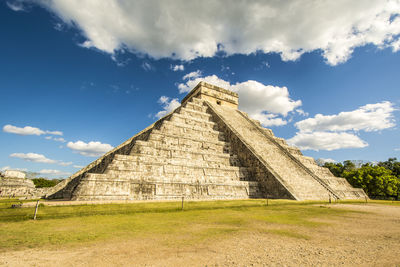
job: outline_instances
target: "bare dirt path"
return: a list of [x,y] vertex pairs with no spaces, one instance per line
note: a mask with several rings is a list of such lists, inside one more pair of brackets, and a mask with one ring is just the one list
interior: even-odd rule
[[[257,232],[238,232],[219,240],[208,240],[191,245],[167,244],[162,240],[141,239],[112,242],[100,242],[85,246],[64,247],[57,250],[30,249],[21,251],[7,252],[0,254],[0,265],[9,266],[400,266],[400,206],[393,206],[366,204],[353,205],[349,204],[338,204],[333,207],[360,211],[360,213],[353,213],[330,220],[319,219],[328,224],[314,228],[285,225],[274,226],[273,231]],[[288,229],[299,234],[281,235]]]

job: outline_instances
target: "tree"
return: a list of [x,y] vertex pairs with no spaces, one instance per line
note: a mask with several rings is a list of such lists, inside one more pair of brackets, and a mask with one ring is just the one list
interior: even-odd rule
[[378,163],[378,166],[381,166],[392,171],[392,174],[399,178],[400,178],[400,162],[397,161],[397,158],[389,158],[387,161],[381,162]]
[[342,177],[342,174],[344,170],[344,167],[342,163],[335,163],[327,162],[322,166],[328,168],[332,173],[334,176],[338,177]]
[[394,197],[398,198],[400,190],[400,181],[396,176],[392,175],[392,171],[381,166],[374,166],[368,163],[362,166],[361,168],[355,169],[349,171],[345,170],[343,173],[343,177],[347,179],[350,184],[355,187],[362,188],[366,193],[369,197],[376,198],[385,198]]

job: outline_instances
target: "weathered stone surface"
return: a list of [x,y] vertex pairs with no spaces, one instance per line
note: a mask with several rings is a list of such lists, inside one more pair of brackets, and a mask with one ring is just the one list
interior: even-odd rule
[[11,172],[8,172],[5,177],[0,177],[0,197],[8,197],[6,198],[15,197],[32,198],[39,197],[43,194],[43,190],[36,190],[33,182],[29,179],[24,178],[26,176],[23,172],[23,178],[16,177],[9,177],[15,173]]
[[183,197],[193,199],[283,198],[302,200],[308,199],[349,198],[364,198],[366,194],[360,189],[352,188],[345,179],[335,177],[325,168],[319,167],[312,158],[306,157],[296,148],[288,146],[284,139],[276,137],[270,129],[263,128],[258,121],[253,120],[237,109],[238,97],[234,92],[201,82],[184,98],[180,107],[56,186],[40,193],[49,198],[62,198],[76,200],[118,200],[175,199]]
[[26,174],[23,172],[16,170],[5,170],[4,173],[4,177],[19,178],[26,178]]

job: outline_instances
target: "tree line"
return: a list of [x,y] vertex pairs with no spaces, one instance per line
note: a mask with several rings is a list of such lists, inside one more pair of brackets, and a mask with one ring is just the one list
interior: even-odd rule
[[48,179],[40,177],[39,178],[35,178],[31,179],[33,182],[36,188],[52,187],[56,185],[64,179]]
[[354,187],[363,189],[370,198],[381,199],[395,199],[399,200],[400,190],[400,162],[395,158],[389,158],[387,161],[379,162],[375,164],[371,163],[367,163],[357,166],[353,161],[347,160],[342,163],[333,163],[327,162],[323,164],[323,167],[327,167],[332,173],[334,175],[338,177],[343,177]]

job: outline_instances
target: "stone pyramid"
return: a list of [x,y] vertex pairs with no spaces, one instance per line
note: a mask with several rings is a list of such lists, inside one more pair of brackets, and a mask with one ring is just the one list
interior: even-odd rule
[[353,188],[344,178],[335,177],[328,169],[318,166],[312,158],[303,156],[299,149],[287,145],[284,139],[275,137],[270,129],[263,128],[258,121],[253,120],[238,108],[238,94],[201,81],[181,102],[181,106],[59,184],[46,192],[46,197],[76,200],[129,200],[174,199],[184,197],[188,199],[235,199],[258,198],[280,198],[300,200],[323,199],[354,199],[367,197],[362,189]]

